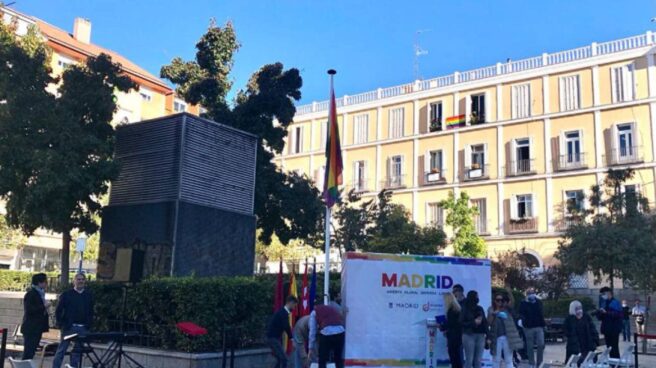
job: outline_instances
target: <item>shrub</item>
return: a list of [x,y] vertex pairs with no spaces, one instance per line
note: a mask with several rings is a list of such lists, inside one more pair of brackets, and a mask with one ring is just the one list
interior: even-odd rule
[[[238,348],[258,346],[263,339],[267,322],[273,311],[273,303],[277,274],[268,274],[249,277],[218,277],[206,278],[194,277],[150,279],[129,287],[120,284],[93,282],[89,284],[94,294],[95,302],[95,312],[94,331],[117,331],[123,318],[125,332],[136,328],[143,337],[134,343],[159,348],[190,352],[215,351],[220,350],[224,341],[223,332],[226,328],[226,343],[235,344]],[[190,321],[208,329],[208,335],[192,339],[185,337],[176,330],[175,323],[184,321]],[[317,274],[317,297],[323,294],[323,275]],[[331,274],[331,289],[339,287],[340,274]],[[297,275],[297,288],[300,295],[302,275]],[[289,277],[285,274],[284,281],[287,289]]]
[[[31,276],[37,272],[32,272],[9,270],[0,270],[0,291],[25,291],[31,284]],[[54,280],[58,275],[58,273],[51,272],[47,274],[49,280]]]
[[566,298],[561,298],[556,300],[552,299],[543,300],[544,313],[545,317],[565,317],[569,315],[569,306],[572,301],[577,300],[581,302],[585,313],[590,313],[595,309],[595,305],[591,299],[587,297],[568,297]]

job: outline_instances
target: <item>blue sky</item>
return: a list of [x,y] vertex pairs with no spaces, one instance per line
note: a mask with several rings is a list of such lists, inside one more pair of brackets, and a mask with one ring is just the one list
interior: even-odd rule
[[93,22],[92,42],[120,53],[157,75],[161,67],[177,55],[190,60],[195,54],[194,45],[207,28],[210,17],[215,17],[220,25],[230,19],[234,24],[242,46],[237,55],[232,75],[235,88],[242,88],[252,73],[264,64],[279,61],[290,67],[300,68],[304,82],[301,104],[326,99],[328,92],[326,70],[334,67],[338,72],[335,83],[337,95],[354,94],[413,81],[413,46],[417,30],[429,30],[419,36],[419,44],[430,53],[420,58],[420,75],[428,78],[494,64],[507,58],[518,59],[638,34],[655,27],[649,20],[656,15],[656,0],[622,1],[593,0],[521,1],[517,0],[473,1],[308,0],[304,1],[246,0],[194,0],[180,1],[158,0],[18,0],[13,7],[71,32],[75,16],[87,17]]

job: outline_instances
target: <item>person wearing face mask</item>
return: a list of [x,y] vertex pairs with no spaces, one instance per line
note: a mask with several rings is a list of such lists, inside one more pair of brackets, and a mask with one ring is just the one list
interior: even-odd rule
[[476,291],[472,290],[468,292],[463,306],[461,318],[462,318],[463,336],[462,340],[465,352],[465,368],[480,368],[483,351],[485,346],[486,337],[488,330],[488,322],[485,316],[485,312],[479,304],[479,297]]
[[567,362],[572,355],[581,354],[577,363],[579,367],[589,352],[595,350],[598,345],[599,337],[592,319],[588,314],[584,314],[582,304],[577,300],[570,302],[569,311],[569,316],[565,319],[564,326],[566,341],[566,356],[565,361]]
[[619,336],[622,331],[622,324],[623,314],[620,302],[614,298],[612,290],[608,287],[604,287],[600,289],[600,298],[599,309],[597,312],[597,318],[601,321],[601,325],[600,329],[605,338],[606,346],[611,348],[610,355],[611,358],[620,358],[619,347]]
[[631,341],[631,328],[630,323],[631,309],[628,305],[628,303],[626,300],[622,300],[623,323],[622,328],[622,332],[623,340],[624,342],[629,341]]
[[504,361],[505,368],[513,368],[513,356],[515,351],[523,348],[524,344],[515,325],[512,309],[510,294],[502,293],[498,293],[494,298],[494,305],[488,309],[488,321],[490,328],[488,338],[489,339],[490,351],[494,358],[493,363],[493,368],[498,368],[502,366],[501,362]]
[[[521,302],[519,310],[519,326],[523,328],[526,341],[526,349],[530,367],[538,367],[542,364],[545,345],[544,335],[544,331],[546,324],[544,318],[542,301],[537,298],[536,290],[531,287],[526,291],[527,298]],[[537,347],[537,353],[534,352],[535,347]]]

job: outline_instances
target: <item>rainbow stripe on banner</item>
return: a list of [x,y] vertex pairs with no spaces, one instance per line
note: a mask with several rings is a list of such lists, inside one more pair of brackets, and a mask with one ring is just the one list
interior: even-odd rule
[[446,120],[446,127],[447,129],[451,129],[459,127],[462,127],[466,125],[466,118],[465,114],[449,117]]
[[426,262],[436,264],[453,264],[477,266],[490,266],[491,264],[490,260],[486,259],[464,258],[454,257],[419,255],[397,255],[393,254],[371,253],[347,252],[345,255],[346,259],[352,259],[372,261],[381,261],[410,262]]

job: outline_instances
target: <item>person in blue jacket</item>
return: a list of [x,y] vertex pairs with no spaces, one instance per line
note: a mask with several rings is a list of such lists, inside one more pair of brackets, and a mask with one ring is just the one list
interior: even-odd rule
[[611,348],[610,355],[611,358],[620,358],[619,345],[619,338],[622,331],[622,324],[623,314],[622,307],[619,301],[613,297],[613,291],[608,287],[604,287],[600,289],[599,309],[597,312],[597,317],[601,322],[600,332],[604,335],[606,346]]

